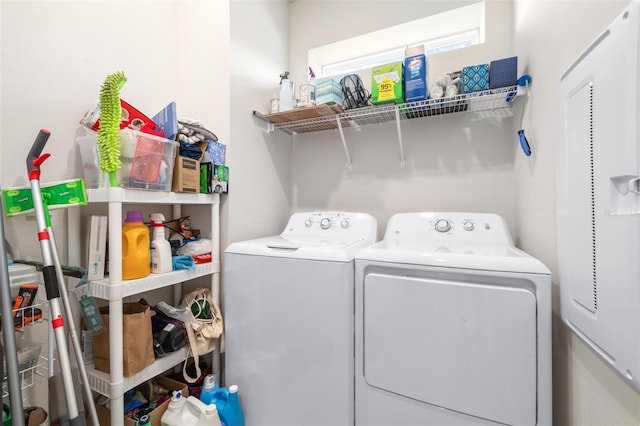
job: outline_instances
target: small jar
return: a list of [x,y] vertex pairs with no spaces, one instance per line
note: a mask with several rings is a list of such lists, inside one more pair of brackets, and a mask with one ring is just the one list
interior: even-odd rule
[[274,98],[270,100],[270,113],[275,113],[279,112],[279,100],[278,98]]

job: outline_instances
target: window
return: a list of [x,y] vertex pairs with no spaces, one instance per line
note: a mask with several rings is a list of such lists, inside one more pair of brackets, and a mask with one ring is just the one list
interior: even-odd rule
[[[380,64],[403,60],[406,46],[424,45],[427,56],[484,42],[484,1],[469,5],[371,33],[316,48],[309,51],[309,66],[316,71],[318,77],[339,76],[370,68]],[[352,58],[352,52],[361,52],[360,56]]]

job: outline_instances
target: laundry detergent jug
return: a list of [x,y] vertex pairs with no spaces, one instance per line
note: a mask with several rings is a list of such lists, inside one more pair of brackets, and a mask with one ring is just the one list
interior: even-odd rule
[[217,409],[215,404],[205,404],[194,396],[183,397],[180,391],[175,391],[166,410],[161,419],[161,426],[222,426],[218,414]]
[[244,414],[239,400],[238,389],[238,385],[232,385],[228,387],[230,388],[222,387],[215,389],[213,393],[214,398],[213,399],[217,409],[221,421],[224,426],[245,426]]

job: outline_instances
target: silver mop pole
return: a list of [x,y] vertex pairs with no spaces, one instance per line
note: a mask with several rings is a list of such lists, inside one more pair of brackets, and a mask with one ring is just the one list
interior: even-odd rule
[[[2,266],[0,270],[0,307],[2,314],[2,326],[7,372],[8,386],[12,419],[12,425],[24,426],[24,419],[21,388],[19,377],[19,368],[17,360],[17,350],[14,332],[13,314],[12,310],[11,301],[10,281],[7,263],[7,256],[4,241],[4,228],[2,216],[0,216],[0,255]],[[0,212],[4,212],[4,207],[0,196]]]
[[50,135],[50,131],[41,129],[27,157],[27,166],[38,230],[38,235],[43,261],[43,267],[42,271],[51,317],[51,322],[58,351],[58,360],[63,381],[70,425],[74,426],[87,424],[79,414],[76,398],[64,326],[64,316],[60,304],[60,292],[57,274],[55,269],[50,238],[48,230],[49,226],[41,191],[40,184],[40,166],[51,154],[40,155]]

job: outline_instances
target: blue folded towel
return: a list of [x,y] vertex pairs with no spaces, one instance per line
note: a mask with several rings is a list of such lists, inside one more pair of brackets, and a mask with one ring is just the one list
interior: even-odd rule
[[191,269],[195,269],[195,263],[193,257],[189,255],[181,255],[177,256],[172,256],[172,270]]

